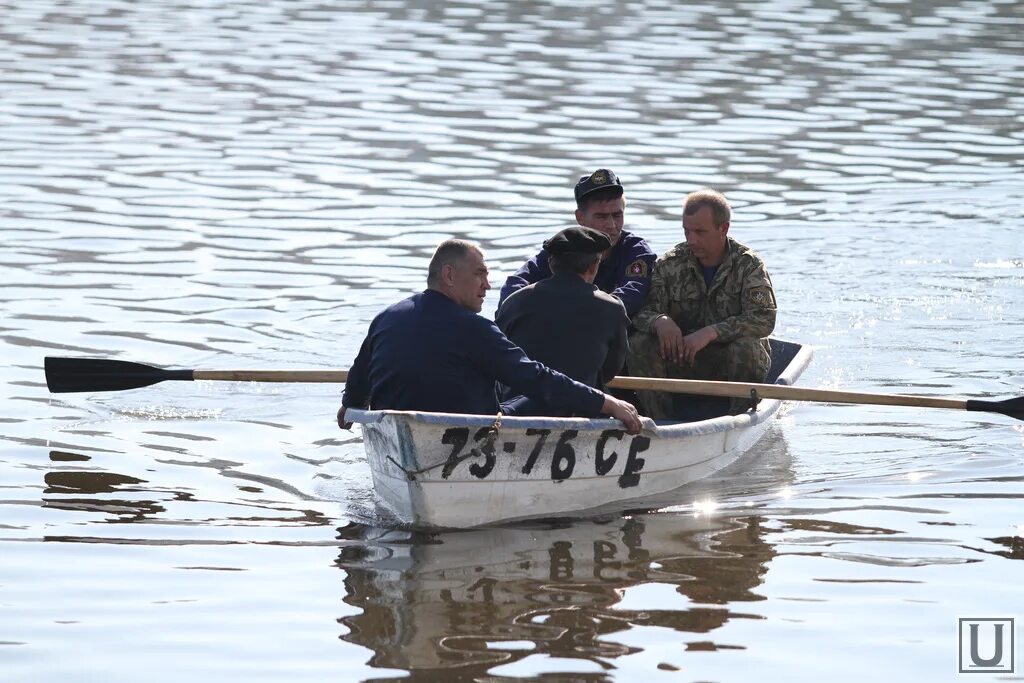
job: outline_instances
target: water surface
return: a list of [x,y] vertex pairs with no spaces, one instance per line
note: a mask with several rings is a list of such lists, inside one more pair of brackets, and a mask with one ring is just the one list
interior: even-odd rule
[[613,168],[627,186],[627,223],[661,253],[682,239],[678,209],[684,193],[708,185],[724,191],[734,204],[733,236],[757,249],[769,264],[781,307],[777,335],[816,347],[804,385],[834,389],[996,399],[1024,394],[1024,37],[1024,13],[1019,2],[806,0],[699,4],[551,2],[116,2],[0,2],[0,343],[5,358],[0,443],[0,674],[11,681],[104,680],[575,680],[949,680],[956,677],[958,617],[1024,617],[1019,561],[1024,558],[1024,423],[994,415],[872,406],[791,405],[752,455],[716,477],[659,500],[656,509],[438,534],[397,528],[376,507],[359,435],[334,427],[340,387],[170,382],[127,392],[50,395],[41,370],[44,355],[104,356],[190,369],[345,369],[381,307],[422,288],[427,260],[438,240],[453,234],[483,243],[497,284],[572,218],[574,178],[601,166]]

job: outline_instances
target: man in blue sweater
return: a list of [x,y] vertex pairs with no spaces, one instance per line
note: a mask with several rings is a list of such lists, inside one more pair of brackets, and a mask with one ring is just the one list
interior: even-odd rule
[[581,383],[528,358],[523,350],[508,340],[495,324],[478,314],[490,285],[483,253],[474,243],[452,238],[441,243],[430,262],[426,290],[387,308],[372,321],[367,335],[350,369],[337,421],[342,428],[349,428],[344,416],[347,407],[493,415],[499,411],[496,381],[519,393],[537,399],[566,414],[593,417],[604,413],[622,421],[629,433],[639,433],[641,425],[635,406]]
[[[627,314],[631,317],[643,306],[650,288],[652,269],[657,257],[645,240],[624,229],[625,200],[623,186],[615,174],[607,169],[599,169],[593,173],[580,178],[574,190],[577,207],[574,218],[580,226],[597,230],[608,236],[612,246],[602,254],[601,263],[593,282],[599,289],[616,297],[624,304]],[[509,295],[521,288],[548,278],[552,275],[548,262],[550,254],[544,249],[508,278],[500,293],[499,308]]]

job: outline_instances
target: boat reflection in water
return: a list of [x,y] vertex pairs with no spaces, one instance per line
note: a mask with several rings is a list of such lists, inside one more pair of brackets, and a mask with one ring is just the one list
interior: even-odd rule
[[[763,599],[753,590],[760,584],[775,551],[763,538],[761,518],[754,516],[699,516],[688,513],[651,513],[600,521],[585,520],[439,533],[385,530],[354,524],[339,529],[343,544],[337,563],[345,571],[346,601],[363,612],[340,620],[350,630],[342,638],[373,650],[372,665],[421,672],[457,669],[464,676],[483,675],[489,668],[537,654],[592,662],[585,669],[614,667],[607,660],[637,651],[635,647],[616,643],[611,635],[638,626],[662,627],[689,634],[680,637],[680,648],[708,650],[737,646],[715,642],[708,634],[732,619],[761,618],[737,608],[737,604]],[[655,583],[656,599],[646,598],[642,609],[633,609],[625,598],[629,589]]]

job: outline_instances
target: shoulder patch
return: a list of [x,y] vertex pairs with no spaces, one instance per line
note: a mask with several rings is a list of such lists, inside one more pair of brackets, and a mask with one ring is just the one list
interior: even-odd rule
[[631,276],[638,277],[647,277],[649,269],[647,263],[642,259],[638,259],[629,264],[626,270],[626,273]]
[[772,309],[776,309],[776,302],[771,288],[767,287],[755,287],[747,291],[747,298],[749,303],[758,308]]

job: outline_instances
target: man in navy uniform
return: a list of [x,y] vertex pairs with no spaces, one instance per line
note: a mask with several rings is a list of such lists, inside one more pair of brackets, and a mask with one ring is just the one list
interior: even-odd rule
[[[593,283],[601,261],[601,254],[610,248],[611,242],[605,234],[585,227],[573,227],[561,231],[542,245],[548,254],[551,277],[517,290],[503,303],[496,316],[497,326],[530,357],[580,382],[601,390],[622,368],[628,347],[627,332],[629,321],[623,303],[618,299],[598,289]],[[538,399],[515,395],[508,387],[501,387],[505,409],[517,415],[561,415],[560,411]]]
[[527,357],[524,351],[508,340],[495,324],[478,314],[490,285],[483,253],[474,243],[451,238],[440,244],[430,262],[426,290],[387,308],[374,319],[350,370],[337,420],[342,429],[351,426],[344,420],[347,407],[477,414],[497,414],[499,407],[496,391],[496,381],[566,413],[591,417],[604,414],[620,419],[630,433],[639,433],[641,425],[637,411],[631,404],[573,380]]
[[[593,283],[601,290],[619,298],[625,306],[628,315],[632,317],[644,303],[650,288],[652,269],[657,256],[643,239],[623,229],[625,204],[624,190],[617,176],[609,169],[599,169],[593,173],[580,178],[574,190],[577,207],[575,218],[579,225],[607,234],[611,245],[604,253]],[[548,262],[549,252],[543,250],[508,278],[500,293],[499,309],[514,291],[549,277],[551,272]]]

